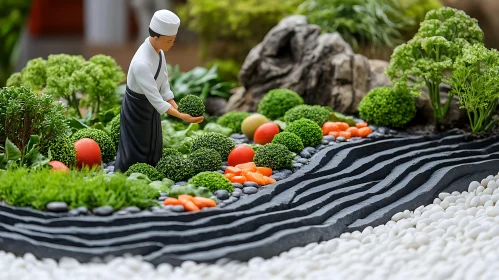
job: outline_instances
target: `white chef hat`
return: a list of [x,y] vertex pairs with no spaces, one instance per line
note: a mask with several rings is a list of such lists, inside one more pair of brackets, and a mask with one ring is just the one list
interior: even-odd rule
[[177,34],[178,29],[180,25],[180,20],[178,16],[174,13],[168,10],[164,9],[163,10],[159,10],[155,12],[149,26],[151,30],[161,35],[168,36],[172,36]]

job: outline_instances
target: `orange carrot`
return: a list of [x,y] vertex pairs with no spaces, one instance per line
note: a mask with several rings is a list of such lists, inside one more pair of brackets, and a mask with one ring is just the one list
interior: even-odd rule
[[191,201],[193,198],[193,196],[185,194],[180,195],[178,196],[178,200],[182,202],[183,203],[185,203],[185,201]]
[[236,167],[228,166],[225,171],[226,174],[232,174],[237,175],[235,176],[241,175],[241,169],[240,169]]
[[242,176],[234,176],[230,181],[233,183],[238,183],[242,184],[247,181],[246,177]]
[[257,171],[256,172],[261,174],[265,176],[271,176],[272,174],[272,170],[271,168],[263,167],[257,167]]
[[199,211],[200,209],[193,201],[189,200],[183,203],[184,209],[188,212],[190,212]]
[[359,136],[359,132],[357,127],[349,127],[346,131],[351,133],[352,138],[353,137],[357,137]]
[[332,122],[325,122],[322,127],[323,135],[327,135],[329,132],[334,131],[340,131],[340,129],[336,123]]
[[331,133],[330,131],[328,135],[332,136],[337,137],[340,135],[340,132],[336,131],[332,131]]
[[361,137],[365,137],[372,133],[372,129],[369,127],[364,127],[359,129],[359,136]]
[[235,176],[237,176],[235,174],[231,173],[228,173],[224,174],[225,177],[230,180]]
[[194,202],[194,204],[200,208],[210,207],[214,207],[216,206],[216,202],[213,200],[208,198],[202,197],[194,197],[192,201]]
[[183,205],[183,203],[177,199],[168,197],[168,198],[165,199],[163,203],[165,205]]
[[340,131],[345,131],[350,127],[348,123],[344,122],[338,122],[335,124],[339,127]]
[[266,176],[264,176],[265,184],[265,185],[270,184],[276,183],[276,180],[270,177]]
[[247,163],[239,164],[234,167],[241,169],[242,170],[250,171],[251,172],[255,172],[257,167],[255,163],[253,162],[249,162]]
[[350,139],[351,137],[351,132],[343,131],[341,131],[340,134],[340,136],[344,137],[346,139]]
[[255,172],[251,172],[246,175],[246,179],[249,181],[257,183],[259,185],[264,185],[266,181],[265,180],[263,175]]
[[369,125],[365,122],[360,122],[362,123],[356,123],[356,127],[359,128],[367,127]]

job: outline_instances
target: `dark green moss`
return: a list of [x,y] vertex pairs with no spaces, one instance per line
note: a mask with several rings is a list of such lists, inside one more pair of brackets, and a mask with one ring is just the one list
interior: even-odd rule
[[321,144],[322,140],[322,130],[320,126],[315,122],[309,119],[304,118],[294,121],[287,127],[287,131],[296,134],[302,141],[303,145],[307,147],[309,146],[313,147]]
[[179,101],[178,108],[179,112],[185,113],[195,117],[202,116],[205,112],[205,107],[204,103],[198,96],[191,94],[189,94],[183,98]]
[[250,116],[250,113],[246,112],[233,111],[227,113],[220,117],[217,121],[218,124],[222,126],[227,127],[232,129],[233,133],[242,133],[241,129],[241,125],[243,121],[246,117]]
[[231,193],[235,190],[232,184],[226,177],[221,174],[217,172],[201,172],[193,177],[188,183],[194,185],[198,187],[204,187],[208,188],[212,192],[219,190],[225,190]]
[[153,181],[160,180],[163,178],[162,174],[157,171],[157,169],[150,165],[145,163],[137,163],[130,166],[130,167],[125,173],[126,176],[130,176],[133,173],[140,173],[146,175],[149,179]]
[[269,91],[262,99],[258,105],[257,111],[261,114],[272,120],[278,119],[284,116],[287,111],[299,105],[305,104],[303,98],[297,93],[291,90],[287,89],[275,89]]
[[303,150],[304,146],[302,141],[300,137],[295,134],[291,132],[286,131],[280,133],[275,136],[272,142],[273,143],[277,144],[281,144],[285,146],[291,151],[295,153],[299,153]]
[[182,181],[190,178],[193,174],[193,165],[190,160],[179,155],[172,155],[161,158],[155,168],[165,177],[176,182]]
[[197,174],[201,172],[210,171],[214,171],[218,170],[222,168],[222,160],[220,154],[216,150],[207,148],[200,148],[189,155],[189,158],[193,164],[194,168],[194,174]]
[[223,161],[227,160],[229,154],[235,146],[234,141],[228,137],[219,133],[213,132],[208,132],[195,137],[191,143],[191,151],[193,152],[202,148],[208,148],[216,150],[220,155]]
[[281,144],[270,143],[261,147],[255,152],[254,161],[257,166],[264,167],[268,167],[274,169],[288,169],[292,168],[293,164],[293,153],[286,148],[287,147]]

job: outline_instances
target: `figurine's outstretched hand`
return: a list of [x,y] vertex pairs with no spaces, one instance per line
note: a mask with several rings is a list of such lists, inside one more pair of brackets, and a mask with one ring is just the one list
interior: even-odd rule
[[186,114],[185,114],[186,116],[182,118],[185,121],[191,123],[200,123],[204,120],[204,116],[194,117],[190,115]]

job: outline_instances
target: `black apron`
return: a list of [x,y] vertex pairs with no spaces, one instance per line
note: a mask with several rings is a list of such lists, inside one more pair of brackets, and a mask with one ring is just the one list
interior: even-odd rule
[[[126,91],[122,102],[122,106],[120,114],[120,138],[115,166],[116,171],[126,172],[130,166],[136,163],[146,163],[155,167],[162,155],[162,136],[161,119],[160,115],[157,111],[151,104],[145,95],[134,92],[126,85]],[[162,56],[160,52],[160,58],[158,68],[154,78],[157,79],[162,65]]]

